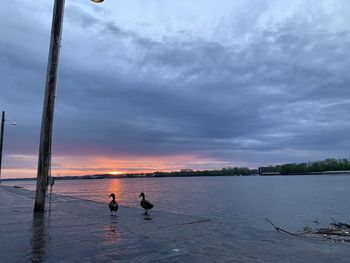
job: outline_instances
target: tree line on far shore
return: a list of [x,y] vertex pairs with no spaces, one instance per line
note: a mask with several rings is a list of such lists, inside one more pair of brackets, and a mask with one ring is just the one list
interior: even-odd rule
[[246,167],[229,167],[218,170],[201,170],[183,169],[179,171],[167,172],[135,173],[131,173],[119,175],[105,174],[78,176],[72,176],[54,177],[59,180],[76,179],[92,179],[115,178],[127,178],[150,177],[168,177],[213,176],[245,176],[261,174],[279,174],[283,175],[294,174],[305,174],[320,173],[332,171],[350,171],[350,159],[338,159],[330,158],[322,161],[309,162],[305,163],[290,163],[265,167],[259,167],[259,169],[250,169]]
[[183,169],[179,171],[169,172],[156,172],[152,174],[155,177],[166,177],[197,176],[238,176],[255,175],[258,173],[258,169],[251,169],[244,167],[227,167],[229,168],[224,168],[220,170],[199,170]]
[[168,177],[191,176],[241,176],[261,174],[268,174],[268,173],[285,175],[292,174],[300,174],[321,173],[335,171],[333,172],[342,171],[350,171],[350,159],[343,158],[343,159],[330,158],[320,161],[309,162],[299,163],[290,163],[278,165],[271,165],[267,167],[259,167],[259,169],[251,169],[244,167],[232,167],[224,168],[220,170],[198,170],[184,169],[180,171],[170,172],[156,172],[151,175],[157,177]]
[[303,163],[291,163],[279,165],[264,167],[260,167],[259,170],[260,173],[268,173],[291,174],[299,174],[316,173],[320,173],[334,171],[350,171],[350,159],[341,159],[330,158],[320,161],[311,162]]

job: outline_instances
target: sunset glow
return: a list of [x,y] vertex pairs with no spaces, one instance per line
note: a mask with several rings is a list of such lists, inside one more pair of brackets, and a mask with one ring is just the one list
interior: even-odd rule
[[112,172],[108,172],[108,174],[117,175],[125,174],[123,172],[113,171]]
[[[182,169],[207,169],[209,166],[211,170],[226,166],[233,166],[237,164],[191,155],[164,156],[160,157],[141,157],[129,156],[125,157],[101,156],[57,156],[53,155],[52,162],[51,175],[56,176],[92,175],[101,174],[121,175],[128,173],[150,173],[158,171],[167,172],[174,171],[178,171]],[[8,155],[5,160],[5,164],[2,171],[2,178],[32,178],[36,177],[37,169],[37,158],[33,155]]]

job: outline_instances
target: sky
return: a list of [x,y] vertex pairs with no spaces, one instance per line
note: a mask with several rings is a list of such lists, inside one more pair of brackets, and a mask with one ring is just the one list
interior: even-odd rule
[[[350,2],[346,0],[191,0],[137,0],[123,1],[106,0],[99,5],[86,0],[66,0],[55,110],[52,156],[52,175],[79,175],[105,173],[171,171],[183,169],[219,169],[226,167],[243,166],[253,168],[260,166],[290,162],[305,162],[330,158],[349,158],[350,134],[350,79],[348,71],[350,67]],[[2,178],[36,177],[39,139],[53,4],[54,0],[13,0],[0,2],[0,110],[6,111]]]

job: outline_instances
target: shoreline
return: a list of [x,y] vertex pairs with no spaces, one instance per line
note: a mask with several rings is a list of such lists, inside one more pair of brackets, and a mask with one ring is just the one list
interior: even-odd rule
[[[186,175],[180,176],[182,175],[174,176],[122,176],[100,175],[94,175],[72,176],[52,176],[57,180],[91,180],[114,179],[139,179],[146,178],[144,179],[151,178],[183,178],[206,177],[279,177],[302,176],[350,176],[350,172],[343,173],[314,172],[310,173],[303,173],[279,174],[269,173],[250,175]],[[36,181],[38,178],[4,178],[0,180],[6,182],[11,181]]]

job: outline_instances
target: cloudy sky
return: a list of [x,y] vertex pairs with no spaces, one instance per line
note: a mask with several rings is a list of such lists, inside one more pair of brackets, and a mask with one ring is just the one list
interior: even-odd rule
[[[350,54],[350,4],[348,0],[191,0],[138,0],[124,1],[106,0],[101,4],[94,4],[87,0],[66,0],[65,15],[56,103],[53,145],[53,175],[60,175],[179,170],[183,168],[200,169],[213,169],[231,166],[245,166],[253,168],[262,165],[290,162],[320,160],[328,157],[349,158],[350,136]],[[53,0],[13,0],[0,2],[0,110],[5,110],[7,115],[2,178],[36,176],[37,159]],[[18,125],[12,126],[10,121],[16,121]]]

